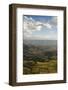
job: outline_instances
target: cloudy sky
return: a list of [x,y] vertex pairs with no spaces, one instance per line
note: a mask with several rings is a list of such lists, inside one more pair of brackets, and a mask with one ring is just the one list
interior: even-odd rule
[[55,16],[38,16],[34,15],[36,16],[32,15],[25,15],[23,16],[24,20],[23,18],[24,23],[23,21],[24,25],[23,23],[24,27],[23,25],[24,33],[24,39],[27,40],[57,40],[57,17]]

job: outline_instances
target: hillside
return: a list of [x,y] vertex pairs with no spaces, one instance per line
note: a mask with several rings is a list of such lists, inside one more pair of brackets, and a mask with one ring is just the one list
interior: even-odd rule
[[[23,60],[24,58],[23,62],[23,66],[24,66],[23,70],[23,74],[30,74],[34,73],[32,74],[43,73],[47,73],[45,72],[49,73],[52,71],[49,72],[49,69],[48,68],[52,67],[48,64],[50,64],[50,61],[53,65],[54,66],[55,63],[55,67],[52,68],[55,70],[52,70],[54,72],[55,71],[55,73],[57,69],[56,68],[57,60],[56,62],[57,58],[57,47],[54,42],[53,44],[52,42],[51,46],[49,43],[51,42],[48,41],[48,46],[45,42],[45,46],[44,44],[39,44],[39,40],[38,42],[36,41],[37,42],[36,44],[34,40],[34,43],[33,40],[31,44],[31,42],[30,40],[28,44],[28,42],[24,42],[23,47]],[[36,69],[37,67],[39,71],[40,70],[41,71],[35,72],[33,72],[33,70],[36,71],[33,69]],[[25,72],[26,69],[27,72]],[[43,67],[45,68],[42,68]]]

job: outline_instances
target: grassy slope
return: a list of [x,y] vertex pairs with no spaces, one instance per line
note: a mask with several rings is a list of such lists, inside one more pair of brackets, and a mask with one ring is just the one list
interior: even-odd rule
[[23,70],[25,71],[23,71],[25,75],[26,74],[38,74],[42,73],[40,74],[47,73],[57,73],[57,61],[55,60],[49,60],[51,61],[46,62],[48,61],[44,62],[38,62],[30,67],[24,67],[24,69]]

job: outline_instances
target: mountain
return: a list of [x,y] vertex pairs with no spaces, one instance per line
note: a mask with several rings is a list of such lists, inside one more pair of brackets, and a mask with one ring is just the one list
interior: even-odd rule
[[57,54],[57,40],[24,40],[23,49],[23,56],[24,60],[32,60],[37,57],[38,58],[42,58],[40,59],[44,58],[45,60],[45,57],[51,57],[49,58],[54,57],[56,58]]
[[24,44],[26,45],[30,45],[41,46],[57,46],[57,40],[24,40]]

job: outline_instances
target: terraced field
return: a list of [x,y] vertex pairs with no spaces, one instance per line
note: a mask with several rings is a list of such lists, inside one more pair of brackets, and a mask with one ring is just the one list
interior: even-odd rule
[[[24,71],[23,70],[24,74],[45,74],[45,73],[47,74],[47,73],[57,73],[57,61],[55,60],[46,61],[46,62],[37,62],[37,63],[33,64],[31,66],[29,66],[28,62],[24,64],[26,64],[26,67],[24,67],[24,69],[23,69]],[[33,62],[32,63],[33,63]]]

